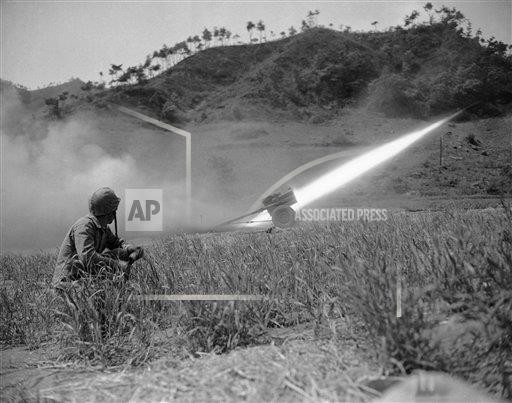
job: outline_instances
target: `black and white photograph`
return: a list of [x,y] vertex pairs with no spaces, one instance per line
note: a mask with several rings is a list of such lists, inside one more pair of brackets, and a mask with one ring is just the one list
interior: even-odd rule
[[377,0],[345,1],[3,0],[0,4],[0,401],[9,402],[512,402],[512,0],[423,1]]

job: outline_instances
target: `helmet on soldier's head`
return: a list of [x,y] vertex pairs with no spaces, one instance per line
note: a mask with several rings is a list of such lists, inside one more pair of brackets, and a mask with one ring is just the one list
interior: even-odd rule
[[106,215],[115,211],[120,203],[121,199],[116,196],[115,192],[111,189],[107,187],[103,187],[95,191],[92,195],[89,201],[89,211],[95,216],[101,216]]

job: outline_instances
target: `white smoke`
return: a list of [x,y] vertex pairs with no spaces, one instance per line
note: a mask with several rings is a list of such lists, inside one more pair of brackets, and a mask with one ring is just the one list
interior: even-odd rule
[[[0,134],[2,162],[1,183],[1,212],[2,250],[20,250],[58,247],[71,224],[80,217],[88,213],[88,199],[95,189],[105,186],[111,187],[123,198],[125,188],[140,187],[155,179],[137,161],[136,157],[120,148],[106,151],[113,148],[105,144],[106,133],[101,132],[96,121],[90,114],[76,115],[72,120],[58,121],[41,124],[41,118],[34,118],[15,97],[13,93],[2,92],[2,116],[9,114],[9,125],[3,125]],[[169,178],[164,175],[157,182],[149,185],[163,188],[168,195],[182,193],[180,184],[174,185]],[[176,219],[178,201],[167,198],[166,203],[168,224]],[[119,230],[123,229],[122,219],[124,212],[121,205]]]
[[129,177],[130,172],[136,172],[136,166],[132,156],[113,157],[97,145],[87,143],[95,133],[94,125],[73,121],[62,124],[50,124],[47,136],[39,141],[28,140],[25,136],[11,137],[3,131],[0,133],[2,144],[2,248],[11,249],[23,249],[33,247],[48,247],[55,244],[56,238],[63,238],[63,233],[69,225],[81,215],[87,212],[87,197],[97,188],[108,185],[122,188],[124,179]]

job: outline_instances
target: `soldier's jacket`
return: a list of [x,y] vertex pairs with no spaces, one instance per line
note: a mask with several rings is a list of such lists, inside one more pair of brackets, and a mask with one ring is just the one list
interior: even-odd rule
[[[52,281],[54,286],[58,285],[62,281],[76,280],[79,276],[79,272],[78,267],[87,272],[93,274],[97,273],[101,268],[106,266],[111,269],[119,269],[119,259],[124,260],[128,260],[128,254],[126,249],[129,245],[119,238],[114,235],[108,227],[102,227],[96,217],[90,214],[77,220],[71,227],[67,233],[61,245]],[[107,252],[115,250],[115,254]]]

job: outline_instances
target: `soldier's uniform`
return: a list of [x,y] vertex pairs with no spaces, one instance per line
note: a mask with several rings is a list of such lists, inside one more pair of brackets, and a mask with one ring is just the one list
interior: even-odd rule
[[53,277],[53,285],[57,286],[63,281],[71,281],[76,280],[86,273],[94,275],[103,269],[114,271],[119,269],[119,260],[129,261],[129,249],[131,245],[125,243],[123,239],[116,237],[112,232],[108,226],[102,227],[97,218],[93,214],[88,214],[75,222],[68,231],[61,245]]
[[116,272],[122,267],[125,271],[125,278],[129,272],[129,267],[132,262],[142,257],[143,253],[142,248],[127,244],[121,239],[117,237],[117,220],[116,224],[116,236],[109,229],[108,224],[116,220],[116,212],[121,199],[117,197],[113,190],[109,188],[101,188],[94,192],[89,201],[89,208],[90,214],[79,219],[73,224],[67,233],[61,245],[52,281],[53,285],[57,288],[63,288],[65,284],[77,280],[85,275],[91,275],[95,278],[100,272],[104,275]]

